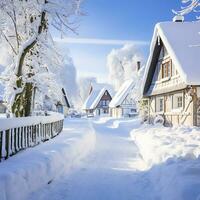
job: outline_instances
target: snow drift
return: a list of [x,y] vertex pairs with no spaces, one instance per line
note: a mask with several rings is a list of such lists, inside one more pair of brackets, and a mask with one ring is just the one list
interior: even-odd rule
[[131,132],[131,136],[134,141],[137,145],[144,160],[145,160],[149,167],[151,167],[156,164],[165,163],[168,159],[177,158],[185,158],[189,159],[198,158],[200,154],[200,130],[194,127],[190,128],[191,127],[171,127],[155,126],[145,125],[140,128],[136,130],[136,129]]
[[146,167],[145,174],[149,177],[151,181],[154,186],[154,192],[158,199],[167,200],[196,200],[200,199],[200,132],[200,128],[190,127],[174,127],[168,128],[161,126],[163,125],[157,126],[144,125],[138,129],[134,129],[131,133],[131,137],[136,144],[139,150],[141,156],[146,163]]
[[[81,122],[78,120],[70,123],[67,127],[66,125],[63,131],[59,136],[52,140],[46,143],[40,145],[32,149],[29,149],[0,164],[0,200],[21,200],[25,199],[33,192],[43,187],[47,184],[49,184],[61,175],[68,172],[72,168],[84,157],[94,148],[95,140],[95,135],[92,128],[90,124],[85,121]],[[78,124],[80,126],[79,130],[75,129]]]

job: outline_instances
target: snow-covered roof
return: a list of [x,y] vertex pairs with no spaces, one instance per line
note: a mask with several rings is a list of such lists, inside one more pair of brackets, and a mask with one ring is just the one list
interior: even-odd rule
[[151,65],[154,53],[154,50],[160,38],[164,44],[177,70],[181,76],[186,85],[200,85],[200,65],[199,67],[200,59],[200,37],[199,33],[200,29],[200,22],[196,22],[166,22],[158,23],[155,27],[153,38],[151,43],[150,52],[149,58],[147,63],[145,75],[145,82],[146,82]]
[[113,93],[111,88],[105,84],[92,84],[92,90],[85,102],[82,108],[85,109],[95,109],[105,92],[108,91],[108,92],[112,97],[112,93]]
[[125,99],[130,93],[134,87],[134,80],[132,79],[128,79],[130,80],[126,80],[122,86],[120,88],[113,98],[109,105],[109,107],[113,108],[118,106],[122,104]]

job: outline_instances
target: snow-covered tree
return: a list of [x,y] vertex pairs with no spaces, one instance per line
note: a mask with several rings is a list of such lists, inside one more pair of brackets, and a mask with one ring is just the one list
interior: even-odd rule
[[[181,0],[181,1],[183,5],[184,6],[182,6],[180,11],[177,11],[173,10],[173,12],[177,15],[181,15],[183,16],[188,14],[192,12],[200,12],[200,0]],[[197,18],[199,18],[198,16]]]
[[60,83],[65,90],[67,94],[68,98],[70,93],[70,97],[69,99],[71,104],[75,107],[80,104],[81,99],[80,98],[78,87],[77,78],[77,74],[76,69],[73,62],[72,58],[67,55],[64,56],[63,67],[58,72],[57,76],[59,77],[60,81]]
[[79,87],[79,91],[82,103],[83,104],[88,96],[89,95],[90,87],[92,83],[97,83],[97,81],[95,77],[81,77],[80,79],[79,77],[78,83]]
[[113,49],[109,54],[107,57],[107,64],[109,71],[109,78],[110,82],[113,86],[115,90],[118,90],[125,80],[132,78],[137,70],[137,65],[140,60],[140,62],[142,61],[142,57],[140,53],[137,50],[134,45],[128,44],[126,45],[119,49]]
[[55,76],[53,72],[57,67],[61,66],[60,60],[60,56],[56,51],[51,35],[51,31],[54,28],[62,34],[69,30],[74,31],[70,18],[80,13],[79,10],[81,0],[0,0],[0,42],[1,46],[6,46],[5,50],[11,58],[11,64],[5,67],[5,70],[2,75],[1,79],[5,86],[5,98],[8,108],[16,117],[23,116],[29,116],[31,113],[31,109],[34,97],[34,92],[36,88],[41,94],[46,93],[55,99],[59,95],[55,95],[54,90],[49,87],[53,84],[56,88]]

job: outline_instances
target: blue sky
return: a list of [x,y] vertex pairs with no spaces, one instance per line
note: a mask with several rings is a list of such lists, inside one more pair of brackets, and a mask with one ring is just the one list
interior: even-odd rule
[[[147,58],[149,49],[149,43],[150,43],[154,27],[157,22],[166,21],[171,21],[174,15],[171,10],[174,9],[179,9],[181,5],[180,0],[113,0],[84,0],[82,7],[82,11],[86,14],[80,18],[79,27],[77,31],[79,35],[69,34],[70,39],[66,41],[63,40],[61,46],[64,52],[68,48],[76,66],[79,76],[96,76],[101,81],[106,81],[108,73],[106,66],[106,58],[109,52],[114,48],[121,48],[126,41],[130,41],[136,45],[139,51]],[[191,16],[189,16],[186,20],[191,19]],[[72,38],[79,38],[77,40]]]

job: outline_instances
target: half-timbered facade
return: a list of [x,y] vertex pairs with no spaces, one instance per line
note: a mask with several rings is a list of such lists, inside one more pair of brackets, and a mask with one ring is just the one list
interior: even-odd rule
[[89,117],[89,115],[94,115],[98,116],[103,115],[108,115],[109,113],[109,104],[112,99],[112,93],[111,89],[105,86],[106,85],[98,84],[92,84],[90,90],[89,95],[85,102],[83,106],[83,109]]
[[200,44],[200,38],[198,34],[199,22],[165,22],[156,25],[151,45],[150,53],[146,68],[143,92],[144,99],[148,100],[148,116],[149,122],[153,122],[155,117],[158,115],[162,115],[165,121],[165,125],[181,125],[179,124],[200,126],[200,65],[200,48],[195,45]]
[[120,88],[113,98],[109,105],[110,109],[110,114],[111,116],[116,118],[125,117],[132,117],[136,115],[137,113],[136,104],[133,98],[132,92],[135,85],[134,86],[134,82],[132,79],[124,82],[124,83]]

